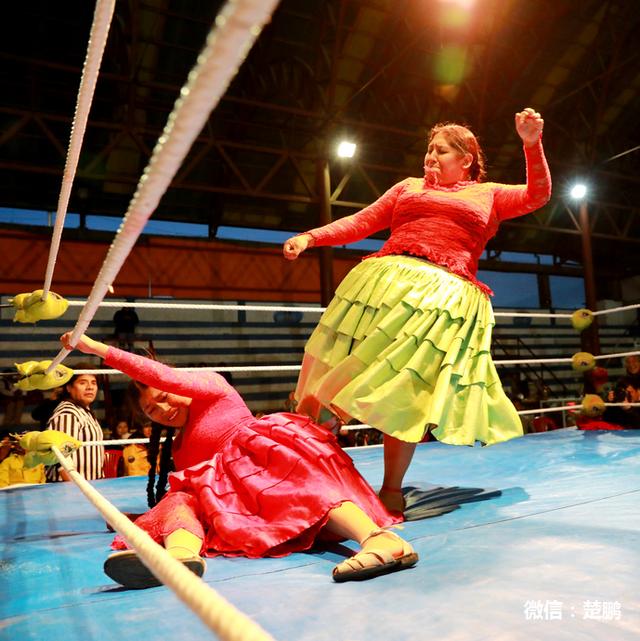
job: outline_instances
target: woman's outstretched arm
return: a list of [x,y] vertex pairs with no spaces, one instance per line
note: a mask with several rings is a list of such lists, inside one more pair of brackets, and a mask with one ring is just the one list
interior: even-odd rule
[[75,348],[84,353],[98,356],[103,359],[107,365],[119,370],[136,380],[144,384],[157,389],[193,398],[219,398],[231,394],[237,394],[234,388],[221,376],[214,372],[199,373],[181,371],[157,361],[110,346],[95,340],[86,335],[82,335],[75,346],[70,345],[71,331],[63,335],[60,340],[65,348],[71,350]]
[[283,245],[283,255],[289,260],[294,260],[306,249],[316,246],[343,245],[363,239],[378,231],[388,228],[391,224],[393,210],[399,194],[405,181],[393,186],[378,199],[366,208],[354,214],[340,219],[326,225],[288,239]]

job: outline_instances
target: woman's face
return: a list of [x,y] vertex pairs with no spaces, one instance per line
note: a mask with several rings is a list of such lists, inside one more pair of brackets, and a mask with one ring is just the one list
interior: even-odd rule
[[121,436],[128,433],[129,431],[128,424],[124,421],[120,421],[116,426],[116,430],[115,430],[117,435]]
[[636,403],[640,401],[640,390],[636,389],[633,385],[627,385],[625,392],[625,398],[626,402],[631,403]]
[[186,424],[189,414],[189,407],[192,401],[191,398],[169,393],[150,387],[143,389],[140,393],[140,406],[145,415],[155,422],[169,427],[180,428]]
[[430,184],[449,185],[468,178],[468,170],[471,165],[473,157],[470,153],[462,154],[456,149],[451,146],[443,132],[439,132],[430,141],[424,161],[425,177]]
[[640,373],[640,358],[634,355],[627,357],[626,363],[626,367],[627,373],[632,375],[636,375]]
[[66,386],[66,387],[71,399],[77,404],[83,407],[88,408],[95,399],[97,395],[98,390],[96,377],[93,375],[79,375],[74,381]]

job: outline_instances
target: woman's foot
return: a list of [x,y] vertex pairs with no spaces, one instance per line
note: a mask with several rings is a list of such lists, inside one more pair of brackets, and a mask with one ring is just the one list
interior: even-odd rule
[[393,532],[388,530],[378,529],[373,531],[361,542],[362,548],[359,553],[337,565],[333,571],[333,579],[337,582],[343,582],[353,580],[365,580],[377,576],[409,568],[418,563],[418,556],[410,544]]
[[[104,571],[112,580],[126,588],[133,589],[143,589],[162,585],[161,581],[148,569],[133,550],[126,550],[110,554],[104,564]],[[206,568],[205,560],[198,556],[180,556],[173,551],[169,552],[195,574],[201,578]]]
[[389,512],[402,515],[405,508],[405,503],[403,494],[401,488],[391,488],[383,485],[378,494],[380,500]]

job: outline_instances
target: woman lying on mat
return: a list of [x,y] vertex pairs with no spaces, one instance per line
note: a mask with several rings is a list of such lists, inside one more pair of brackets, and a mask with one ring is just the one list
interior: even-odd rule
[[[169,476],[169,490],[153,508],[134,522],[200,577],[206,566],[201,556],[277,557],[310,549],[316,540],[352,539],[360,543],[362,551],[333,568],[334,581],[360,580],[411,567],[419,560],[411,545],[386,528],[399,520],[388,512],[330,432],[299,415],[279,412],[256,420],[236,390],[215,372],[185,372],[82,336],[76,346],[70,344],[71,332],[61,336],[63,347],[102,357],[106,364],[134,378],[140,407],[152,421],[179,431],[172,448],[176,471]],[[112,546],[119,551],[108,556],[104,571],[116,582],[131,588],[152,587],[160,583],[118,536]]]

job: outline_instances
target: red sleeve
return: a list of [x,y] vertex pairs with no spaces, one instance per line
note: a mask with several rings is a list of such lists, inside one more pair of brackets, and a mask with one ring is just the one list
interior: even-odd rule
[[109,346],[104,360],[105,364],[119,370],[134,379],[144,384],[163,391],[193,398],[220,398],[236,392],[223,377],[214,372],[191,372],[179,371],[171,367],[153,360]]
[[340,219],[322,227],[313,229],[308,232],[314,239],[314,246],[343,245],[363,239],[378,231],[390,227],[393,212],[398,196],[404,185],[405,181],[401,181],[388,190],[372,204],[357,213]]
[[494,195],[494,206],[499,221],[502,221],[524,215],[542,207],[547,203],[551,195],[551,177],[544,153],[541,139],[537,144],[529,148],[525,147],[527,181],[526,185],[499,185]]

